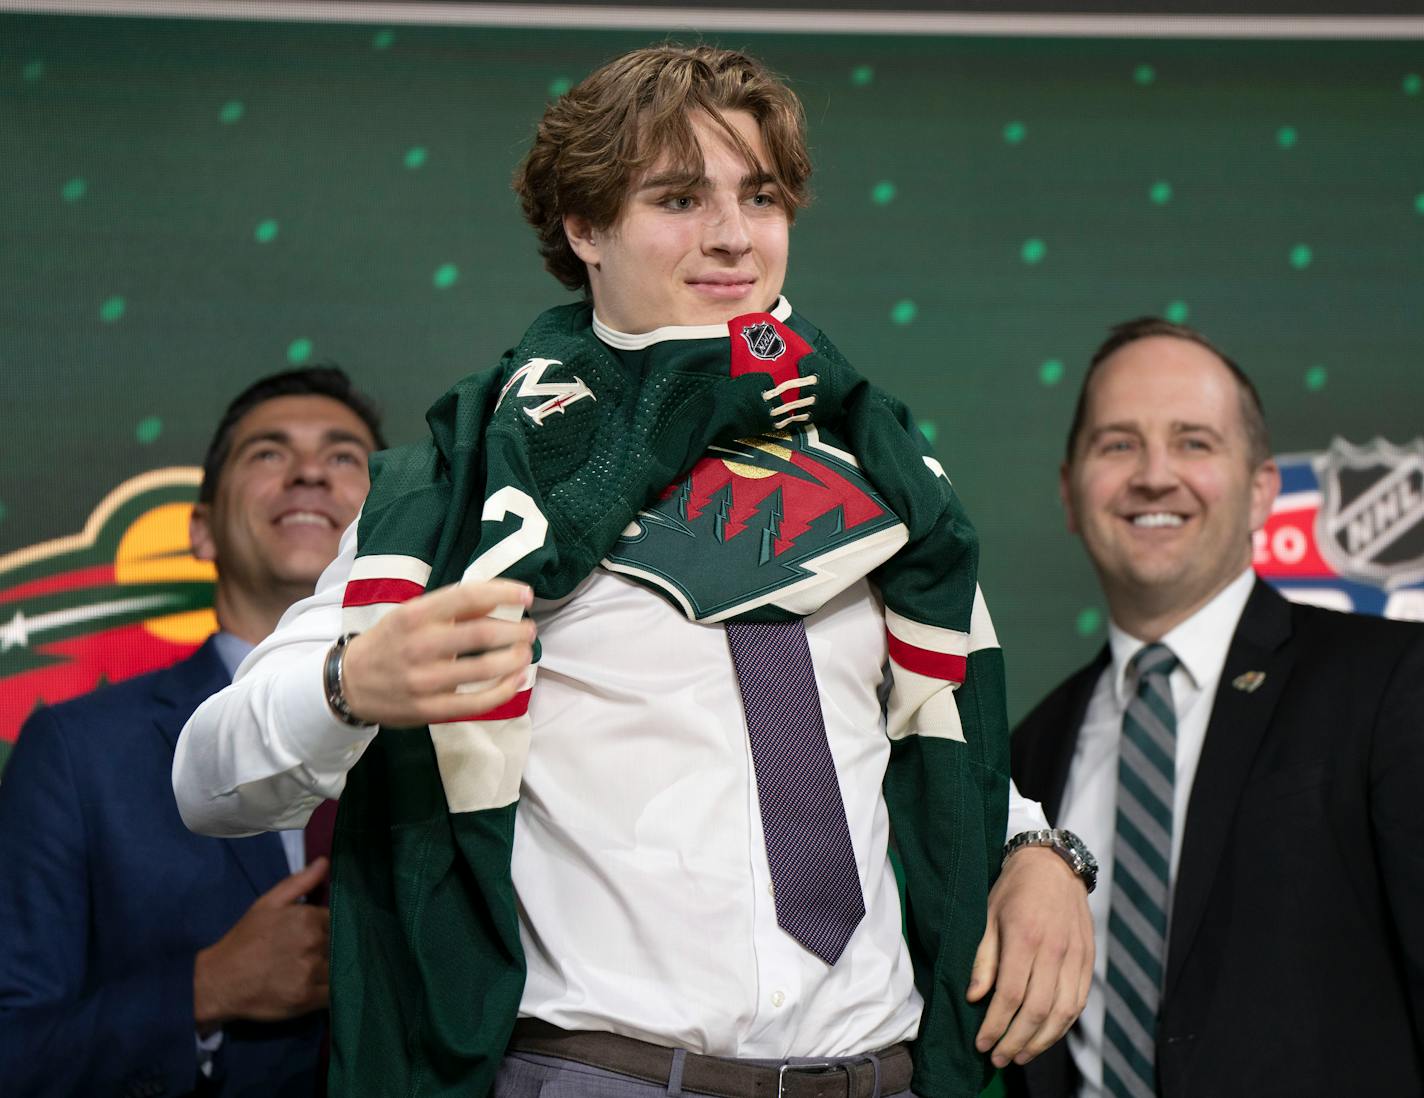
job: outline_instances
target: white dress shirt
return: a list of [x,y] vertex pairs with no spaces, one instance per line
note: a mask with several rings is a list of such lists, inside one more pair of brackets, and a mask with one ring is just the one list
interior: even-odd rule
[[[221,631],[213,636],[214,649],[231,680],[241,663],[252,650],[253,645],[229,632]],[[301,829],[290,829],[278,832],[290,873],[294,874],[302,870],[306,863],[304,833]],[[224,1030],[220,1027],[206,1036],[195,1035],[199,1067],[203,1075],[210,1078],[214,1067],[214,1056],[224,1041]]]
[[[755,1058],[856,1054],[915,1036],[922,1007],[902,933],[902,911],[887,851],[890,829],[881,787],[889,752],[879,694],[888,658],[883,608],[868,582],[859,581],[805,620],[829,744],[840,783],[867,912],[836,966],[828,966],[778,928],[743,707],[723,627],[692,622],[667,600],[627,577],[598,569],[567,599],[533,605],[543,651],[531,702],[532,740],[518,804],[512,870],[528,972],[520,1013],[570,1029],[606,1030],[708,1054]],[[311,598],[296,605],[242,666],[234,688],[200,706],[180,740],[173,780],[183,818],[195,829],[224,835],[299,825],[323,797],[339,796],[346,774],[374,735],[337,722],[325,705],[320,664],[341,627],[341,598],[356,552],[354,525]],[[1047,826],[1040,807],[1011,791],[1009,834]]]
[[[1110,664],[1102,672],[1088,706],[1069,769],[1058,824],[1076,833],[1099,860],[1098,888],[1089,896],[1097,947],[1093,978],[1085,1010],[1068,1036],[1068,1047],[1082,1078],[1080,1098],[1099,1098],[1102,1094],[1102,1051],[1108,943],[1108,920],[1112,886],[1119,745],[1123,715],[1137,685],[1127,679],[1129,662],[1146,643],[1109,623]],[[1176,720],[1176,769],[1168,907],[1169,914],[1185,826],[1188,803],[1220,676],[1233,635],[1254,583],[1254,573],[1249,567],[1195,614],[1171,630],[1161,640],[1180,660],[1170,677]]]

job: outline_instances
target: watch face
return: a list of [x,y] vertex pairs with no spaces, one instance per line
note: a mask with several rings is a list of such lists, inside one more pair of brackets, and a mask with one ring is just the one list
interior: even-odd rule
[[1079,837],[1071,831],[1063,830],[1059,833],[1069,847],[1084,863],[1088,869],[1095,873],[1099,867],[1096,859]]

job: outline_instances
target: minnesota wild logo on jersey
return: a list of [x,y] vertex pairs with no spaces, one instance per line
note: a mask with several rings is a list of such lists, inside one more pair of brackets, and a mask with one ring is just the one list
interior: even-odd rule
[[644,582],[674,600],[691,619],[716,622],[758,607],[776,607],[790,616],[806,614],[892,556],[906,540],[905,527],[867,480],[857,461],[813,427],[764,435],[712,447],[683,480],[665,489],[654,505],[642,511],[604,558],[604,566]]

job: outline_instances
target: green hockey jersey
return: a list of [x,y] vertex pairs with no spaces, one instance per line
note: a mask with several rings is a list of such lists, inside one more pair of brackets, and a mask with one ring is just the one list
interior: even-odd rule
[[[916,1092],[930,1098],[976,1095],[986,1082],[987,1063],[972,1047],[983,1009],[963,1002],[1006,824],[1008,754],[1002,662],[976,587],[977,542],[950,484],[902,405],[858,376],[825,336],[781,302],[775,310],[707,328],[669,330],[669,337],[635,349],[614,348],[595,336],[586,303],[545,312],[496,369],[461,380],[429,410],[430,440],[377,456],[344,601],[347,628],[360,630],[426,587],[502,576],[528,582],[539,598],[561,599],[600,566],[645,583],[698,622],[782,619],[810,614],[847,586],[868,576],[883,596],[893,681],[886,716],[892,751],[884,791],[906,894],[906,934],[925,1007],[916,1052]],[[332,906],[333,1088],[341,1094],[480,1095],[488,1093],[518,1010],[524,972],[510,862],[516,804],[530,737],[529,700],[537,682],[538,651],[522,692],[500,708],[425,729],[378,735],[349,776],[338,820]]]

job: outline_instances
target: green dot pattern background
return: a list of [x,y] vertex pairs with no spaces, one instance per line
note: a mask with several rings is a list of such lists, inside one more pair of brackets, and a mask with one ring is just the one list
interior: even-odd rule
[[[982,582],[1005,649],[1015,718],[1104,641],[1105,618],[1091,568],[1063,525],[1056,486],[1064,435],[1086,361],[1110,323],[1148,313],[1188,320],[1228,350],[1259,382],[1279,453],[1324,449],[1334,436],[1407,442],[1424,431],[1424,44],[1405,42],[1082,40],[736,34],[719,40],[757,52],[795,84],[808,109],[817,199],[794,226],[787,295],[869,375],[904,399],[922,420],[982,536]],[[663,33],[181,21],[0,15],[0,97],[6,146],[0,182],[0,409],[0,553],[78,531],[101,497],[123,479],[157,466],[197,463],[225,401],[256,376],[295,364],[335,360],[382,403],[394,442],[418,437],[425,407],[460,375],[493,364],[539,310],[569,298],[541,268],[508,182],[546,101],[606,59]]]

